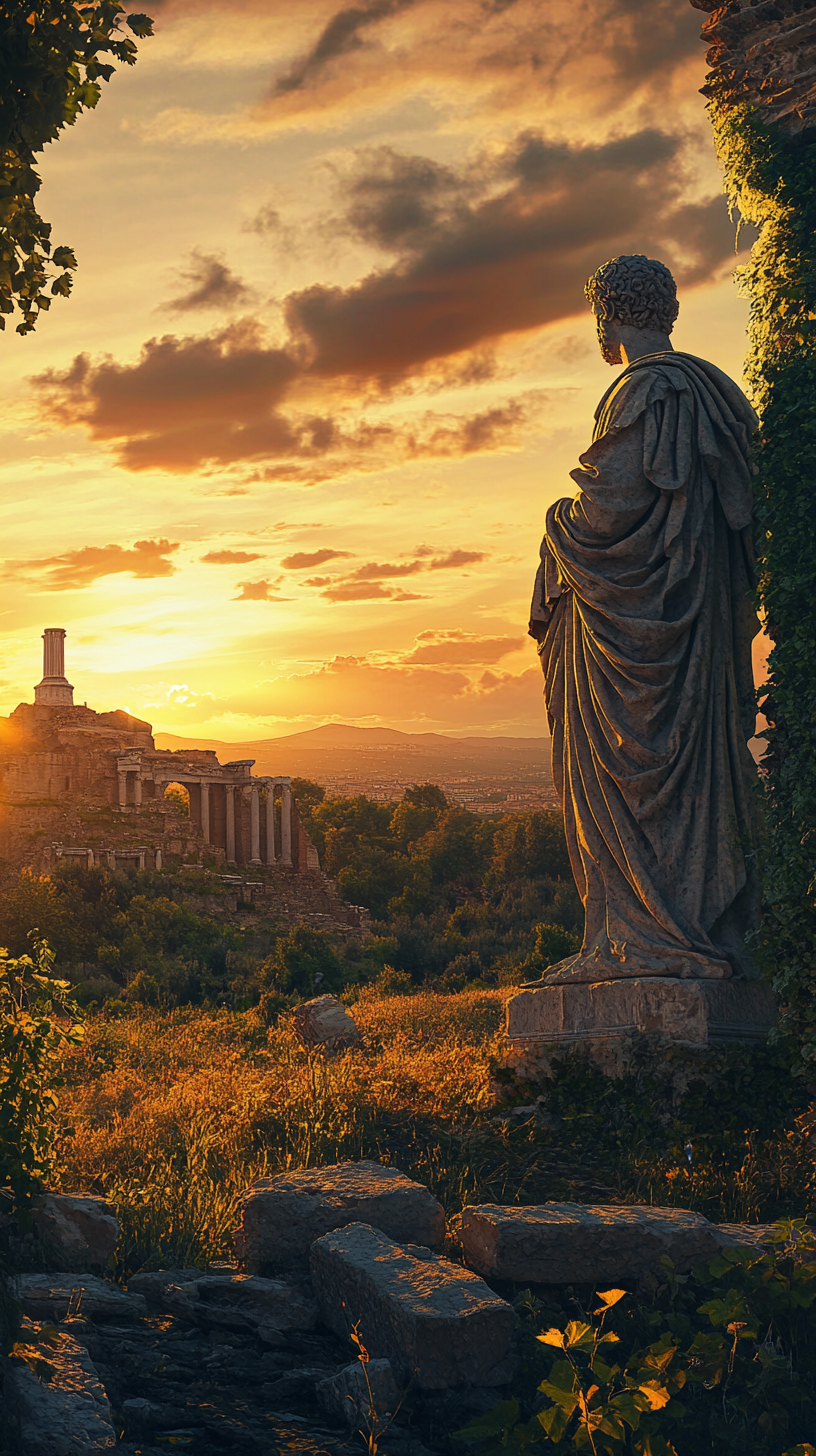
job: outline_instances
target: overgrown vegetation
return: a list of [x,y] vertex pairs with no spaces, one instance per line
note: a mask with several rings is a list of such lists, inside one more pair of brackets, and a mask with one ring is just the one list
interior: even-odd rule
[[319,785],[296,780],[299,806],[327,870],[336,876],[347,900],[368,906],[376,918],[373,937],[365,942],[300,926],[292,929],[276,915],[274,895],[255,907],[226,908],[229,890],[215,873],[93,870],[64,860],[52,877],[25,872],[0,892],[0,940],[14,955],[24,952],[32,926],[53,945],[58,963],[85,1005],[121,1000],[168,1008],[186,1003],[244,1009],[262,1000],[270,1016],[296,998],[367,983],[383,975],[394,990],[430,983],[446,990],[517,982],[577,948],[581,906],[571,878],[560,816],[541,810],[490,821],[449,805],[436,785],[409,788],[396,808],[364,798],[326,800]]
[[782,1006],[781,1034],[793,1037],[805,1068],[816,1064],[816,601],[816,217],[816,176],[812,147],[763,122],[754,108],[730,103],[717,72],[708,77],[712,121],[729,199],[746,219],[762,229],[741,279],[751,299],[748,375],[761,422],[758,450],[756,530],[760,573],[759,594],[773,646],[761,705],[769,721],[765,759],[769,838],[764,867],[764,910],[761,938],[766,963]]
[[596,1456],[782,1456],[808,1456],[815,1448],[804,1444],[816,1425],[816,1357],[810,1312],[816,1302],[816,1236],[799,1221],[785,1221],[776,1230],[771,1248],[730,1248],[686,1274],[678,1274],[668,1257],[662,1260],[663,1274],[635,1296],[617,1288],[592,1296],[590,1311],[574,1300],[574,1317],[542,1329],[541,1306],[528,1296],[517,1302],[528,1329],[518,1393],[471,1423],[459,1436],[479,1447],[483,1456],[531,1456],[540,1451],[591,1451]]

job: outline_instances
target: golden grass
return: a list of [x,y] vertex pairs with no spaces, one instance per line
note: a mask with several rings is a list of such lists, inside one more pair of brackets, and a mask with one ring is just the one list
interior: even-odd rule
[[[308,1058],[284,1021],[267,1033],[255,1016],[184,1008],[166,1013],[140,1009],[118,1020],[100,1016],[90,1020],[84,1045],[68,1055],[61,1111],[67,1128],[60,1142],[59,1183],[63,1189],[96,1189],[117,1201],[125,1235],[124,1263],[131,1268],[169,1259],[196,1262],[228,1253],[237,1198],[250,1180],[288,1168],[372,1155],[424,1176],[454,1212],[478,1181],[478,1159],[462,1156],[461,1141],[490,1103],[488,1062],[496,1047],[507,991],[471,991],[452,997],[426,992],[406,998],[364,994],[352,1008],[361,1036],[361,1046],[337,1054]],[[446,1147],[446,1129],[456,1136]]]

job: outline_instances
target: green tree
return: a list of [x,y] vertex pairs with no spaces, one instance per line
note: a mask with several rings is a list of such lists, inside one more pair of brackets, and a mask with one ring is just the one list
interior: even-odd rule
[[39,876],[26,868],[15,883],[0,891],[0,943],[12,957],[25,956],[30,948],[29,932],[35,931],[55,947],[58,954],[64,959],[76,947],[79,938],[77,920],[73,908],[48,876]]
[[268,987],[282,993],[296,992],[305,997],[340,992],[348,982],[357,979],[355,970],[339,958],[326,933],[301,924],[278,943],[273,953],[261,968],[262,981]]
[[494,836],[489,878],[495,883],[524,878],[572,879],[562,815],[554,811],[534,810],[526,813],[504,815],[497,825]]
[[291,781],[291,791],[297,802],[297,806],[303,820],[308,824],[314,809],[325,800],[325,788],[316,782],[305,778],[295,777]]
[[447,800],[442,790],[435,785],[427,784],[420,786],[414,785],[405,790],[402,801],[395,810],[390,823],[391,834],[401,849],[407,851],[411,845],[436,825],[448,806]]
[[[34,202],[41,180],[34,168],[36,156],[85,110],[96,107],[101,95],[100,81],[108,81],[116,68],[101,57],[109,56],[127,65],[135,64],[137,48],[134,41],[119,31],[125,7],[114,0],[0,0],[0,273],[0,329],[16,307],[23,316],[16,329],[21,335],[33,331],[40,312],[49,309],[52,295],[69,296],[77,262],[72,249],[64,244],[51,250],[51,226],[39,215]],[[131,33],[142,38],[152,35],[152,22],[147,16],[133,13],[126,18]]]

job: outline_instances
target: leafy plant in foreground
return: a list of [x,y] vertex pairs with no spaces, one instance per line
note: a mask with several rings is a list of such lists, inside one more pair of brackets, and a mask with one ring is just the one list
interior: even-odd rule
[[15,1207],[24,1207],[41,1188],[52,1166],[57,1127],[57,1092],[64,1082],[61,1070],[63,1049],[81,1042],[83,1031],[81,1012],[69,995],[69,983],[52,978],[53,954],[45,941],[34,943],[33,956],[10,958],[5,950],[0,950],[0,1189],[9,1190]]
[[[654,1284],[650,1303],[639,1303],[619,1288],[600,1293],[601,1307],[537,1335],[536,1342],[551,1363],[531,1400],[523,1391],[457,1433],[460,1439],[480,1442],[482,1456],[530,1456],[537,1450],[590,1451],[595,1456],[720,1456],[790,1456],[810,1450],[802,1439],[813,1432],[816,1416],[814,1389],[816,1359],[810,1325],[816,1298],[816,1236],[800,1220],[780,1222],[768,1248],[731,1247],[686,1275],[678,1275],[668,1258],[663,1260],[665,1279]],[[538,1308],[529,1297],[521,1303],[533,1314]]]

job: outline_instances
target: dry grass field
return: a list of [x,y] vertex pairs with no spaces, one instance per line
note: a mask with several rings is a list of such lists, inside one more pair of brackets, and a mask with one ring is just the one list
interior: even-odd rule
[[426,992],[405,998],[363,994],[352,1009],[363,1039],[357,1048],[332,1055],[306,1056],[284,1019],[268,1031],[252,1013],[208,1012],[189,1007],[166,1013],[140,1009],[120,1018],[98,1016],[89,1020],[83,1045],[70,1053],[60,1107],[65,1126],[60,1146],[59,1181],[62,1188],[92,1188],[110,1195],[119,1205],[125,1236],[124,1262],[131,1268],[159,1260],[192,1261],[228,1255],[237,1197],[251,1179],[293,1167],[368,1155],[396,1163],[430,1183],[452,1211],[481,1187],[477,1157],[462,1156],[462,1145],[490,1103],[488,1062],[495,1048],[506,991],[473,991],[450,997]]
[[638,1202],[692,1207],[719,1221],[756,1221],[810,1213],[816,1206],[816,1170],[810,1139],[814,1118],[780,1106],[762,1120],[780,1076],[777,1068],[738,1051],[727,1054],[716,1090],[700,1082],[680,1119],[660,1105],[660,1084],[650,1080],[611,1085],[591,1071],[568,1068],[554,1096],[555,1119],[497,1109],[489,1078],[509,989],[393,996],[368,987],[350,1008],[361,1033],[360,1046],[331,1055],[307,1055],[283,1017],[270,1029],[256,1012],[133,1009],[124,1015],[100,1014],[88,1019],[84,1044],[68,1053],[60,1102],[62,1126],[56,1184],[66,1190],[90,1189],[107,1194],[117,1205],[122,1226],[121,1273],[229,1257],[237,1199],[250,1180],[290,1168],[367,1157],[397,1166],[432,1189],[451,1217],[467,1202]]

